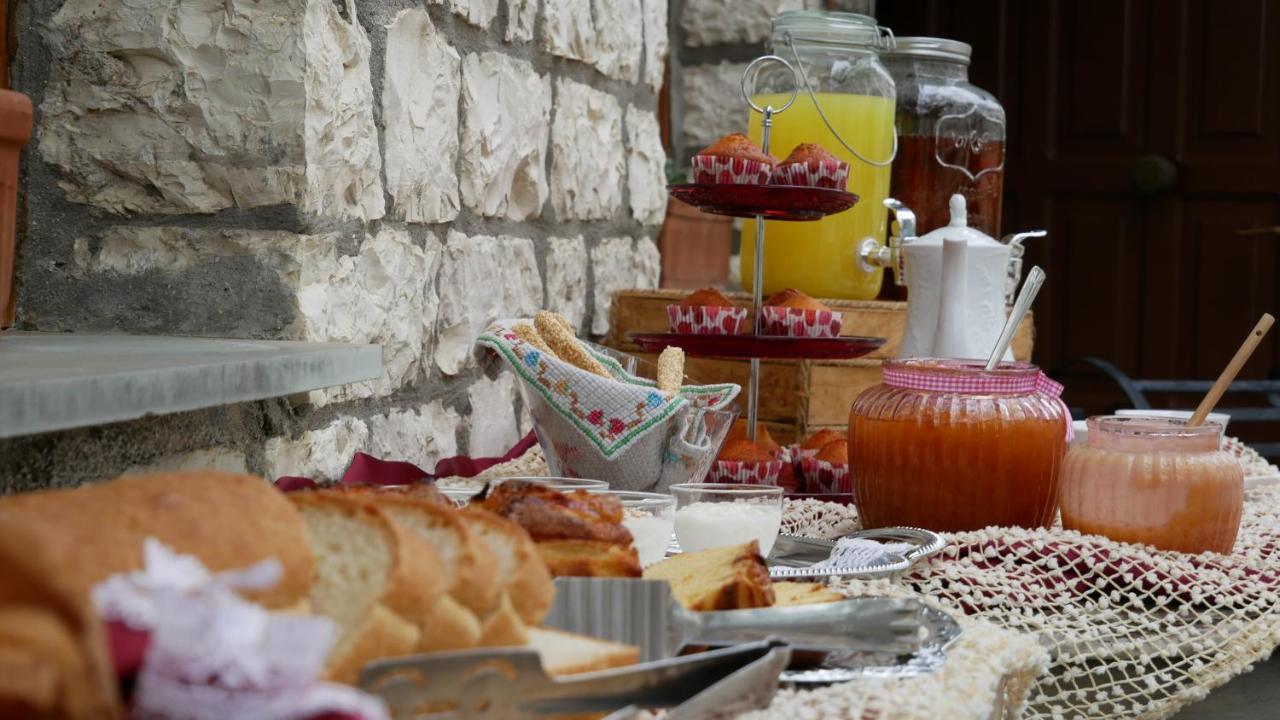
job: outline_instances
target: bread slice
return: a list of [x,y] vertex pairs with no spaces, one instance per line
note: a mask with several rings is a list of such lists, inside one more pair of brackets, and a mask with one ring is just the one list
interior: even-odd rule
[[647,579],[660,579],[669,581],[673,594],[682,605],[691,610],[704,611],[766,607],[773,605],[775,597],[767,566],[759,553],[757,541],[753,540],[746,544],[678,554],[646,568],[643,575]]
[[530,628],[530,644],[540,655],[544,669],[552,676],[567,675],[604,670],[638,664],[641,650],[636,646],[626,645],[557,630],[542,628]]
[[515,608],[509,595],[503,590],[498,606],[483,620],[481,637],[479,644],[486,647],[504,647],[526,645],[529,641],[528,627]]
[[481,509],[468,507],[460,511],[460,516],[496,556],[498,576],[507,579],[505,589],[517,614],[525,623],[536,624],[542,620],[550,608],[555,592],[550,573],[527,532],[518,525]]
[[337,681],[354,682],[363,664],[375,658],[411,653],[417,649],[422,633],[420,628],[443,595],[446,587],[438,581],[443,565],[429,547],[396,524],[377,507],[334,491],[295,492],[289,496],[305,521],[318,568],[309,599],[314,612],[334,619],[341,632],[327,662],[327,674]]
[[831,589],[825,583],[807,582],[773,582],[773,589],[775,597],[774,606],[790,606],[843,601],[846,597]]

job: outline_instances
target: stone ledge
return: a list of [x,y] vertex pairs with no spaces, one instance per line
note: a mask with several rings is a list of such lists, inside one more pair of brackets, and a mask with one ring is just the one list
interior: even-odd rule
[[149,336],[57,334],[14,331],[0,336],[0,438],[129,420],[153,414],[164,414],[294,394],[378,377],[381,372],[381,349],[376,345]]

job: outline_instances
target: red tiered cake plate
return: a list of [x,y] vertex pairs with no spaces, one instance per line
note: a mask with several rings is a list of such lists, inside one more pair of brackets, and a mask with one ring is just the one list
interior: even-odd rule
[[677,346],[692,356],[730,358],[801,359],[853,359],[875,351],[885,343],[885,338],[855,336],[826,338],[750,335],[702,335],[678,333],[629,333],[628,337],[645,351],[660,352],[668,346]]
[[847,210],[855,205],[860,196],[845,191],[827,188],[775,185],[729,184],[690,184],[670,184],[669,191],[672,196],[705,212],[746,218],[762,216],[768,219],[795,221],[812,221]]

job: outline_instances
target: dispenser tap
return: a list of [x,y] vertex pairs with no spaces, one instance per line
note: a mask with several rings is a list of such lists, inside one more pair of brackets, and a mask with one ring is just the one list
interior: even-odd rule
[[886,198],[883,202],[892,214],[890,234],[887,245],[882,245],[873,238],[864,238],[859,247],[858,255],[861,267],[864,272],[873,272],[877,269],[886,268],[893,268],[896,283],[900,286],[907,286],[907,277],[902,248],[907,244],[916,239],[916,218],[913,211],[901,202],[893,198]]

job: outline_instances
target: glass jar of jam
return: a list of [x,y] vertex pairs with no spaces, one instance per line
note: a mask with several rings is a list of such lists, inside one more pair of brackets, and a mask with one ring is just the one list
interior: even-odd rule
[[991,526],[1047,527],[1057,509],[1058,475],[1070,427],[1070,417],[1058,397],[1062,388],[1032,364],[1006,363],[989,372],[977,361],[927,359],[885,360],[883,383],[860,393],[851,407],[849,425],[849,458],[854,497],[864,527],[913,526],[940,531],[965,531]]
[[1060,499],[1064,527],[1125,542],[1149,544],[1161,549],[1191,553],[1212,552],[1229,553],[1234,545],[1243,506],[1243,468],[1230,454],[1220,449],[1222,426],[1214,422],[1189,428],[1184,420],[1169,418],[1104,416],[1089,418],[1087,442],[1071,447],[1064,461]]

